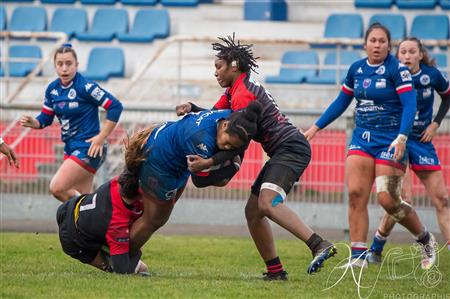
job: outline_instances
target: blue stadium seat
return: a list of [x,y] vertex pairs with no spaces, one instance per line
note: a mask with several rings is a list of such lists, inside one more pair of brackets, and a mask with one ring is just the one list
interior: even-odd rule
[[447,40],[449,37],[449,18],[445,15],[417,15],[414,19],[412,24],[411,31],[410,35],[414,36],[420,39],[427,40],[432,39],[443,40]]
[[[40,47],[32,45],[14,45],[9,48],[9,57],[14,58],[42,58],[42,55]],[[9,70],[10,76],[15,77],[24,77],[28,75],[36,66],[39,62],[9,62]]]
[[32,2],[35,0],[4,0],[1,2]]
[[86,32],[88,23],[87,14],[86,10],[83,8],[59,8],[54,11],[49,31],[58,31],[65,32],[70,40],[75,34],[80,33]]
[[114,5],[116,2],[116,0],[81,0],[81,3],[84,4],[91,5],[89,4],[102,5]]
[[360,14],[332,14],[327,18],[324,36],[326,38],[361,38],[363,35],[363,20]]
[[406,20],[404,15],[398,14],[375,14],[370,18],[369,25],[374,24],[372,23],[378,22],[388,28],[391,34],[391,38],[395,40],[400,40],[404,38],[406,34]]
[[107,48],[100,47],[92,49],[89,56],[87,68],[83,75],[87,78],[91,80],[105,81],[112,77],[124,77],[125,71],[125,62],[124,53],[121,48]]
[[[348,68],[350,65],[361,58],[359,52],[355,51],[340,51],[340,65],[346,68],[339,68],[339,82],[336,82],[336,75],[337,70],[331,69],[320,69],[317,77],[308,77],[306,83],[317,84],[332,84],[341,83],[345,78],[347,74]],[[324,62],[324,66],[336,66],[337,62],[337,51],[331,51],[327,53]]]
[[106,8],[101,8],[96,11],[91,28],[88,32],[84,33],[76,33],[75,35],[78,40],[87,41],[111,41],[116,35],[120,33],[124,33],[128,31],[128,15],[126,9]]
[[169,36],[170,30],[170,18],[167,10],[155,9],[146,9],[144,10],[139,10],[136,14],[133,26],[129,33],[123,33],[117,34],[117,39],[122,42],[150,42],[157,38],[164,38]]
[[0,6],[0,30],[5,30],[6,28],[7,21],[6,8],[4,6]]
[[244,20],[268,21],[272,20],[279,21],[287,21],[287,5],[285,0],[245,0],[244,5]]
[[75,0],[40,0],[41,3],[48,4],[71,4],[75,3]]
[[398,8],[405,9],[433,9],[436,5],[437,0],[396,0],[396,4]]
[[121,3],[125,5],[130,5],[147,6],[153,6],[157,4],[157,0],[121,0]]
[[12,15],[8,28],[8,30],[15,31],[45,31],[47,27],[47,16],[45,8],[43,7],[20,6],[15,8]]
[[[266,83],[273,83],[290,84],[301,83],[311,77],[315,76],[317,72],[318,58],[316,51],[289,51],[284,53],[281,61],[282,65],[280,69],[279,75],[275,76],[266,76]],[[283,67],[283,65],[303,65],[314,65],[314,68],[305,68]]]
[[198,4],[198,0],[161,0],[160,3],[165,6],[170,6],[187,7],[196,7]]
[[448,58],[446,54],[444,53],[431,53],[430,56],[436,60],[437,67],[440,68],[446,68],[448,65]]
[[439,3],[442,9],[447,10],[445,9],[450,9],[450,0],[440,0]]
[[392,6],[393,2],[393,0],[355,0],[354,5],[358,8],[389,8]]

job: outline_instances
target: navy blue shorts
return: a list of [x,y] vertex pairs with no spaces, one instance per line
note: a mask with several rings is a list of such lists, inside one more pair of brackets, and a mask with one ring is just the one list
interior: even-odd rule
[[441,165],[434,146],[431,142],[421,142],[418,140],[413,138],[409,138],[407,142],[407,148],[408,146],[410,168],[416,171],[431,171],[442,170]]
[[65,145],[64,150],[64,160],[69,159],[73,160],[82,167],[88,171],[94,174],[101,166],[104,162],[106,158],[107,152],[107,146],[106,142],[103,146],[103,152],[102,156],[98,156],[95,158],[88,156],[89,144],[87,146],[75,143],[70,143]]

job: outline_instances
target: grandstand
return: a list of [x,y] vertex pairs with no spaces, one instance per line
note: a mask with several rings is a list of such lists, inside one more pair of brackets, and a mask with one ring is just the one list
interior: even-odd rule
[[[424,40],[432,55],[438,58],[440,70],[449,73],[449,11],[449,1],[365,0],[269,1],[199,0],[4,0],[0,6],[1,47],[0,52],[1,135],[18,151],[23,167],[19,170],[8,168],[5,159],[0,160],[2,206],[15,209],[2,209],[0,219],[50,219],[57,204],[48,194],[47,185],[62,157],[58,125],[42,131],[25,131],[17,125],[18,116],[25,113],[35,114],[39,111],[45,88],[55,77],[52,53],[58,45],[69,39],[78,53],[80,72],[98,82],[125,103],[125,109],[119,129],[115,131],[107,162],[97,177],[99,183],[119,171],[121,158],[120,139],[126,132],[150,122],[175,119],[174,105],[191,99],[202,106],[210,107],[223,92],[214,79],[213,53],[210,44],[217,37],[235,33],[238,39],[255,44],[254,51],[260,58],[257,79],[265,84],[281,107],[298,127],[307,128],[335,96],[349,64],[364,54],[361,44],[364,31],[371,23],[378,21],[389,27],[397,40],[407,35],[416,35]],[[343,229],[347,227],[343,175],[347,129],[353,125],[350,116],[341,120],[313,141],[313,162],[290,196],[305,221],[316,227]],[[193,208],[200,199],[207,203],[204,216],[191,216],[189,208],[176,214],[173,221],[214,224],[244,224],[243,207],[249,186],[264,160],[261,149],[253,144],[242,170],[227,188],[199,190],[190,187],[183,197],[193,199],[180,204]],[[446,117],[435,143],[442,161],[446,185],[450,187],[450,118]],[[415,193],[425,221],[433,231],[438,231],[433,210],[421,187],[416,180]],[[6,215],[4,210],[14,210],[23,205],[16,203],[19,198],[27,202],[28,210]],[[220,209],[228,209],[238,218],[220,218]],[[317,221],[318,210],[326,215],[336,215],[323,222]],[[381,215],[381,209],[374,205],[370,210],[375,215]],[[377,222],[377,217],[372,217],[372,228]]]

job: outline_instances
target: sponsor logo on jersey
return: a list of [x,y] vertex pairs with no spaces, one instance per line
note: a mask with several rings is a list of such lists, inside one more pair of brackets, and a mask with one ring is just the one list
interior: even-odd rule
[[85,88],[86,92],[90,91],[88,90],[94,85],[91,83],[87,83],[86,85],[85,83]]
[[91,96],[97,100],[98,101],[100,101],[104,95],[105,93],[101,88],[97,87],[96,86],[92,92],[91,91]]
[[50,93],[50,94],[55,96],[59,96],[59,94],[57,90],[55,89],[53,89]]
[[208,148],[207,147],[204,143],[199,143],[201,144],[196,145],[197,148],[204,152],[208,152]]
[[71,88],[69,91],[68,96],[69,99],[71,100],[75,99],[77,94],[76,93],[75,89]]
[[401,71],[400,74],[401,78],[403,82],[407,81],[411,81],[412,79],[410,72],[407,70],[403,70],[405,71]]
[[423,165],[424,164],[433,165],[435,163],[434,159],[430,157],[422,156],[419,155],[419,163]]
[[386,88],[386,79],[382,78],[381,79],[377,79],[377,81],[375,85],[376,89],[381,89]]
[[360,102],[359,102],[361,106],[368,105],[374,105],[374,101],[372,100],[361,99]]
[[420,83],[423,85],[428,85],[430,83],[430,79],[429,75],[425,74],[424,74],[420,76]]
[[364,79],[363,84],[363,86],[366,90],[369,86],[370,88],[371,83],[371,79],[369,78],[365,78],[367,79]]
[[431,88],[427,88],[423,90],[423,98],[427,98],[431,96],[432,96],[432,92]]
[[385,73],[385,69],[386,70],[384,65],[380,66],[375,72],[377,73],[375,74],[382,75]]
[[358,74],[362,74],[363,72],[362,68],[360,66],[357,71]]
[[391,150],[391,152],[382,151],[384,152],[381,152],[380,157],[383,159],[392,160],[394,155]]
[[61,109],[63,109],[65,105],[65,102],[58,102],[57,106]]
[[69,105],[69,109],[74,109],[78,107],[79,105],[79,103],[77,102],[69,102],[68,107]]
[[352,144],[349,146],[349,150],[360,149],[361,147],[357,145]]
[[200,125],[203,119],[208,117],[209,116],[215,112],[211,111],[208,111],[210,112],[207,112],[199,116],[199,118],[195,121],[197,122],[195,122],[197,126],[201,126]]

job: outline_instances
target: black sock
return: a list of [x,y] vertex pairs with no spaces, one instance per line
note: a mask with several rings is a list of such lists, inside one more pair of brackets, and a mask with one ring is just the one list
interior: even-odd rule
[[417,242],[422,244],[423,245],[429,244],[428,243],[430,239],[430,235],[429,232],[425,232],[427,233],[421,238],[417,240]]
[[283,271],[284,271],[282,264],[278,256],[277,257],[271,260],[265,261],[267,272],[272,273],[277,273]]
[[323,240],[320,236],[315,233],[313,233],[310,238],[306,241],[306,244],[310,249],[314,254],[316,252],[317,248],[319,245]]

